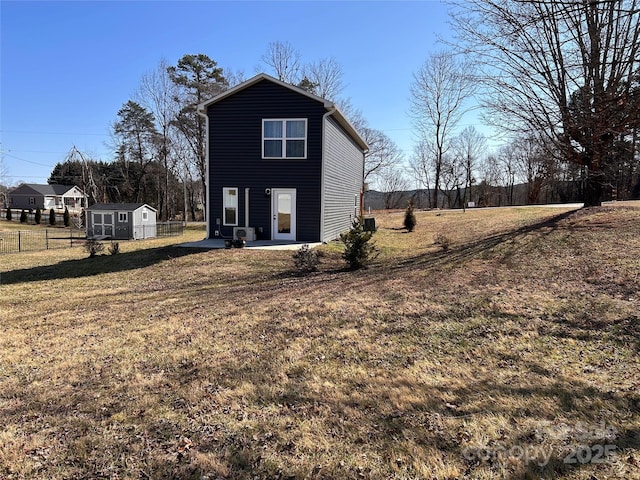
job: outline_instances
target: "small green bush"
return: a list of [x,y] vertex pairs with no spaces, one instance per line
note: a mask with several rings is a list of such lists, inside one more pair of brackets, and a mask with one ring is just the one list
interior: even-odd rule
[[309,245],[305,244],[298,250],[292,256],[296,269],[301,273],[308,273],[317,271],[319,266],[321,253],[318,251],[310,248]]
[[407,207],[405,213],[404,222],[404,226],[409,232],[413,232],[417,223],[416,218],[414,212],[414,208],[413,199],[409,199]]
[[374,232],[364,230],[362,221],[357,218],[353,222],[350,230],[340,235],[340,238],[345,247],[342,256],[352,270],[358,269],[366,266],[371,261],[375,259],[379,254],[379,250],[371,240]]
[[35,212],[35,216],[34,221],[35,219],[35,223],[39,225],[41,223],[42,213],[40,208],[38,207],[37,207]]
[[25,210],[23,209],[21,212],[20,218],[20,222],[22,223],[26,223],[27,221],[27,214]]
[[55,211],[52,207],[49,212],[49,222],[50,226],[55,226],[56,224],[56,218]]
[[100,253],[104,251],[104,244],[93,239],[88,239],[85,244],[84,247],[90,258],[95,256]]
[[11,221],[12,219],[12,213],[11,208],[7,208],[6,213],[6,219],[7,221]]

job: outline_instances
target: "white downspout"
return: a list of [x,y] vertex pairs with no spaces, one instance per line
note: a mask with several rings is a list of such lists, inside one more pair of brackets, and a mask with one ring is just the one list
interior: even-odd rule
[[249,188],[245,188],[245,225],[244,223],[245,228],[249,228],[249,193],[250,189]]

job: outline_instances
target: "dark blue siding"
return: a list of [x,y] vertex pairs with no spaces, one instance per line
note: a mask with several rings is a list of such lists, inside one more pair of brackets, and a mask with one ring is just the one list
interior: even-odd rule
[[[222,187],[238,187],[238,225],[244,227],[245,203],[245,189],[250,188],[249,227],[262,228],[262,238],[271,239],[271,197],[264,194],[267,188],[297,188],[297,239],[303,241],[316,241],[320,240],[322,137],[322,117],[326,111],[322,103],[279,85],[263,80],[209,106],[207,111],[209,120],[209,144],[210,236],[219,229],[224,237],[232,236],[232,227],[216,226],[216,218],[222,223]],[[262,159],[262,121],[266,118],[307,118],[307,158],[302,160],[284,159]]]

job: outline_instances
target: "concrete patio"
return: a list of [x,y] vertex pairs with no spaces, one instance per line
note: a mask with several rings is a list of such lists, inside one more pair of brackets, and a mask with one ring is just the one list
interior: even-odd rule
[[[246,249],[275,250],[298,250],[304,245],[308,245],[312,248],[319,246],[321,242],[299,242],[283,241],[261,240],[251,242],[247,242],[244,248]],[[177,245],[177,246],[190,248],[213,249],[225,249],[225,243],[224,239],[205,239],[197,242],[189,242]]]

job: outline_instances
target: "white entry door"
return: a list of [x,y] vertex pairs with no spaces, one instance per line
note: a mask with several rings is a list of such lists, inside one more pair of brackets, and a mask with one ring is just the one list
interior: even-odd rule
[[272,213],[273,217],[272,226],[272,240],[296,240],[296,189],[272,189]]

